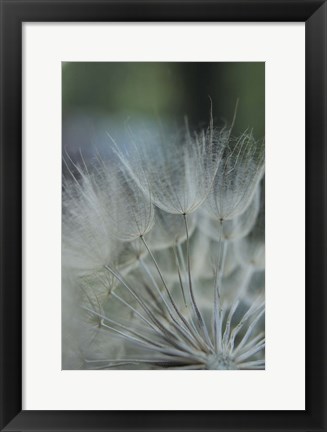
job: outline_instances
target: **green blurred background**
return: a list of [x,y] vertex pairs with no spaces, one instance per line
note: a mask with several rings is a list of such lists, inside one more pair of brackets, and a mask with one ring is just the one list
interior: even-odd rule
[[233,118],[236,100],[240,99],[233,134],[237,134],[248,128],[252,128],[256,138],[263,138],[265,125],[265,64],[261,62],[229,62],[209,63],[129,62],[71,62],[62,64],[63,146],[69,151],[75,151],[78,146],[86,149],[88,140],[96,140],[95,135],[99,118],[104,124],[104,119],[108,119],[109,127],[120,128],[127,119],[138,118],[168,120],[182,125],[186,114],[192,128],[207,126],[209,119],[210,104],[209,95],[212,100],[215,125],[219,126],[226,122],[230,124]]

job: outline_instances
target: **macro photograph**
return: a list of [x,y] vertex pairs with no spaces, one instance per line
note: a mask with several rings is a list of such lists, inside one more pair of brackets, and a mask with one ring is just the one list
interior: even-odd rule
[[62,239],[61,243],[62,297],[62,370],[265,370],[265,62],[68,62],[62,64]]

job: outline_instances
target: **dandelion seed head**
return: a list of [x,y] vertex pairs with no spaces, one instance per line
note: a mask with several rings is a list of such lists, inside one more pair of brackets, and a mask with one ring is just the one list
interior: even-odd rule
[[70,333],[77,347],[64,353],[72,366],[73,351],[76,355],[75,364],[86,369],[154,369],[199,370],[264,369],[264,363],[264,242],[264,187],[259,185],[264,169],[264,144],[255,140],[249,131],[236,138],[231,138],[231,128],[215,129],[211,118],[209,128],[192,132],[186,122],[183,132],[169,133],[165,130],[131,133],[130,142],[124,148],[110,136],[114,157],[106,161],[100,157],[90,166],[75,164],[70,179],[64,182],[63,203],[63,268],[71,277],[63,279],[64,290],[71,285],[73,289],[65,291],[68,296],[73,292],[74,314],[78,318]]

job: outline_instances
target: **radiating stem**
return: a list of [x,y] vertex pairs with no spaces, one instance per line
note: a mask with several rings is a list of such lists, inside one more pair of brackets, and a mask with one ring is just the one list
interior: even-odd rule
[[215,351],[222,349],[222,313],[221,294],[220,290],[221,284],[224,268],[226,249],[226,243],[223,238],[223,219],[220,220],[219,234],[218,245],[219,249],[218,253],[216,270],[214,288],[214,311],[213,315],[214,329],[214,343]]
[[188,307],[185,293],[184,284],[182,278],[183,271],[181,267],[181,263],[183,266],[183,264],[180,257],[179,249],[174,246],[173,249],[175,257],[179,279],[179,281],[183,298],[184,305],[186,310],[187,310],[187,306]]
[[147,314],[151,320],[155,325],[152,324],[148,321],[147,321],[150,326],[155,330],[159,329],[164,333],[162,334],[167,334],[167,330],[154,315],[147,305],[144,302],[135,292],[125,281],[122,276],[118,272],[114,270],[108,265],[104,267],[113,274],[117,279],[129,292],[135,299],[138,302],[142,308]]
[[[196,348],[199,348],[193,343],[198,342],[195,335],[192,332],[186,322],[185,326],[187,327],[183,327],[173,318],[171,309],[166,300],[163,296],[161,292],[159,287],[150,271],[143,260],[139,260],[143,268],[150,279],[156,288],[159,294],[159,295],[163,302],[166,307],[170,317],[173,319],[173,324],[174,328],[180,332],[183,339],[185,340],[185,339],[190,343]],[[167,321],[167,317],[163,314],[163,318]],[[165,311],[162,307],[161,311],[165,313]],[[162,306],[160,302],[160,306]]]
[[194,294],[192,285],[191,270],[190,254],[189,235],[188,224],[187,219],[187,215],[184,213],[183,215],[186,233],[186,238],[187,260],[187,265],[189,285],[189,289],[192,305],[195,312],[196,316],[197,317],[200,329],[203,331],[205,339],[208,345],[208,347],[213,348],[212,343],[209,336],[207,328],[201,313],[197,306]]
[[[186,327],[193,337],[197,338],[196,339],[200,344],[202,348],[206,349],[207,347],[202,344],[201,340],[199,340],[193,332],[192,329],[186,320],[177,307],[175,302],[171,295],[164,278],[157,262],[153,254],[143,236],[141,236],[141,240],[142,240],[150,256],[153,261],[158,272],[160,278],[167,293],[169,299],[174,309],[174,310],[179,318]],[[168,312],[174,323],[175,322],[180,329],[182,329],[181,325],[177,322],[175,317],[174,317],[171,312],[168,308]]]

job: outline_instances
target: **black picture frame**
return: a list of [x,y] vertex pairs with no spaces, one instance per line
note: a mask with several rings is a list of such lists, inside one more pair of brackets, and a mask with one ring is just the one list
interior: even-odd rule
[[[156,1],[122,0],[118,1],[102,0],[0,0],[1,10],[1,169],[1,234],[0,265],[1,288],[0,395],[0,430],[5,431],[191,431],[327,431],[327,355],[326,234],[326,157],[327,11],[326,0],[186,0]],[[198,21],[305,22],[306,66],[306,191],[306,335],[306,380],[306,411],[22,411],[22,180],[22,22],[32,22],[163,21]],[[287,367],[292,367],[292,359],[286,359]]]

